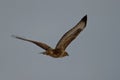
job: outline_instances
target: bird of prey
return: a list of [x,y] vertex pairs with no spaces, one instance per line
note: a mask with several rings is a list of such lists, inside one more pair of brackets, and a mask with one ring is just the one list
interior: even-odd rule
[[32,40],[28,39],[27,39],[13,35],[14,38],[15,36],[15,38],[30,42],[37,45],[38,46],[44,49],[45,51],[46,52],[42,52],[42,54],[50,56],[54,58],[61,58],[67,56],[68,56],[68,54],[65,50],[67,47],[79,34],[86,26],[87,22],[87,15],[86,15],[77,23],[78,24],[73,27],[73,28],[66,32],[58,42],[55,48],[54,49],[52,48],[48,45],[44,43]]

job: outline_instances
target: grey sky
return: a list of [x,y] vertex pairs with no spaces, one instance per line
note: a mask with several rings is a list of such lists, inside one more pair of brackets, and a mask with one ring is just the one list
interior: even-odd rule
[[[120,35],[120,7],[120,0],[0,0],[0,80],[120,80]],[[70,56],[60,59],[56,59],[46,56],[38,54],[44,50],[30,43],[15,39],[10,37],[12,34],[21,36],[25,37],[29,39],[37,40],[48,44],[54,48],[60,38],[64,33],[70,29],[86,14],[88,15],[88,23],[85,30],[79,35],[77,39],[73,41],[67,49]]]

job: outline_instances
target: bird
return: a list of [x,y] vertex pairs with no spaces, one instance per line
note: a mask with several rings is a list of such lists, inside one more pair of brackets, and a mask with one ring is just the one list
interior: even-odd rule
[[22,40],[30,42],[40,47],[45,50],[45,51],[41,53],[41,54],[49,56],[55,58],[62,58],[66,56],[70,56],[69,55],[67,51],[65,51],[69,44],[79,35],[81,31],[83,31],[86,26],[87,22],[87,15],[85,15],[75,26],[64,34],[58,42],[55,48],[52,48],[48,45],[44,43],[37,41],[28,39],[14,35],[12,35],[12,37]]

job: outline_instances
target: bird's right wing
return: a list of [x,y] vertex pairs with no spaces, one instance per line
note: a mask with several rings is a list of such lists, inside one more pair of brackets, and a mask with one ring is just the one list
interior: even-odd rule
[[87,21],[87,15],[83,17],[78,23],[78,24],[71,29],[63,35],[61,39],[59,41],[56,46],[56,48],[65,50],[68,45],[77,37],[82,30],[86,27]]
[[46,50],[51,49],[49,48],[53,49],[51,47],[44,43],[31,40],[20,37],[13,35],[12,36],[12,37],[22,40],[27,41],[33,43],[42,48]]

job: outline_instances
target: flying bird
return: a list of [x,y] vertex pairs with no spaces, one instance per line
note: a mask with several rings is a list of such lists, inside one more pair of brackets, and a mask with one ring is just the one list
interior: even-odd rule
[[44,43],[32,40],[28,39],[27,39],[13,35],[12,36],[18,39],[19,39],[30,42],[37,45],[38,46],[44,49],[46,51],[42,52],[42,54],[50,56],[54,58],[61,58],[66,56],[70,56],[69,55],[65,50],[67,47],[79,34],[86,26],[87,22],[87,15],[86,15],[77,23],[78,24],[73,27],[73,28],[66,32],[58,42],[55,48],[54,49],[52,48],[48,45]]

